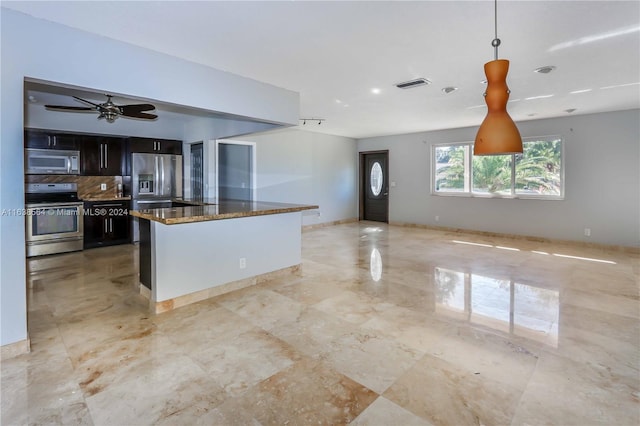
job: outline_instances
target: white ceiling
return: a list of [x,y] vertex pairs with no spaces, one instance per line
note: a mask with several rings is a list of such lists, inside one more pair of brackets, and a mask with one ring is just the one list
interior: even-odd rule
[[[1,6],[122,41],[300,92],[300,116],[326,119],[320,126],[308,121],[304,129],[356,138],[479,125],[486,112],[483,97],[483,64],[493,59],[494,10],[492,1],[356,1],[216,2],[212,1],[178,2],[131,1],[119,2],[12,2],[3,0]],[[640,107],[640,1],[498,1],[498,34],[502,41],[498,57],[511,60],[508,82],[511,92],[510,113],[516,121],[565,116],[567,109],[576,109],[573,115]],[[408,90],[396,89],[393,84],[419,77],[430,79],[434,84]],[[547,75],[532,72],[535,68],[552,64],[557,70]],[[447,95],[440,89],[453,85],[460,89]],[[371,93],[372,88],[379,88],[380,94]]]

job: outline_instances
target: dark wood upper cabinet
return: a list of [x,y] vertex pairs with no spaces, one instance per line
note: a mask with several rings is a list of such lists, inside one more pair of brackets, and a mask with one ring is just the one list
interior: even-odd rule
[[182,141],[178,140],[173,140],[149,138],[131,137],[129,140],[129,149],[130,153],[148,153],[167,154],[182,155]]
[[72,134],[60,133],[52,131],[36,130],[27,129],[25,132],[25,147],[28,148],[51,149],[66,150],[77,150],[79,147],[80,136]]
[[81,148],[81,160],[82,164],[81,175],[106,176],[116,176],[123,175],[125,163],[125,145],[126,139],[114,137],[96,136],[86,135],[82,137]]

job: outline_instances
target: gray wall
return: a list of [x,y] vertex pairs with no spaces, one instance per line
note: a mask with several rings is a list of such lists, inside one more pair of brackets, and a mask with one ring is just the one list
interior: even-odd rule
[[[19,209],[24,207],[23,168],[24,84],[25,79],[68,85],[180,105],[256,118],[264,121],[293,125],[298,123],[299,98],[297,93],[139,47],[81,31],[2,8],[1,13],[0,81],[2,94],[0,102],[0,209]],[[0,216],[0,345],[26,340],[26,294],[24,217],[18,215]],[[123,64],[128,65],[126,78],[121,73]]]
[[[431,148],[432,144],[474,141],[476,127],[362,139],[358,141],[358,152],[383,149],[389,149],[389,169],[390,181],[395,181],[397,186],[390,188],[390,222],[410,223],[567,240],[636,247],[640,247],[640,144],[639,109],[617,112],[521,122],[518,126],[523,137],[561,135],[564,141],[565,165],[565,199],[560,201],[512,199],[497,199],[439,196],[430,194]],[[584,237],[584,228],[591,228],[591,237]],[[439,216],[439,222],[435,222],[435,216]]]
[[257,200],[320,205],[320,217],[315,211],[303,212],[303,224],[308,225],[357,218],[357,164],[356,141],[350,138],[310,132],[297,129],[285,129],[235,138],[233,140],[256,143],[257,175]]

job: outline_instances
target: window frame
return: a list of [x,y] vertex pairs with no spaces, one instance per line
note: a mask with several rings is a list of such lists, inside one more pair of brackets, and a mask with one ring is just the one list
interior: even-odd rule
[[[473,141],[446,143],[439,143],[431,145],[431,171],[430,194],[435,196],[454,197],[486,198],[515,199],[553,200],[556,201],[565,199],[565,171],[566,167],[565,152],[565,139],[560,135],[544,135],[546,136],[531,137],[523,138],[523,144],[534,142],[549,141],[547,142],[559,141],[560,145],[560,195],[530,194],[516,193],[516,154],[506,154],[511,157],[510,162],[510,179],[511,183],[510,194],[490,193],[484,193],[474,192],[473,187]],[[460,191],[441,191],[436,190],[437,177],[437,163],[436,150],[441,147],[468,147],[464,154],[464,189]]]

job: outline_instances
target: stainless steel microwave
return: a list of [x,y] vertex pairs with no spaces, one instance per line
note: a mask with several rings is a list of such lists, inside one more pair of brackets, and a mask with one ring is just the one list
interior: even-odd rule
[[34,149],[28,148],[25,151],[25,165],[27,174],[61,174],[76,175],[80,173],[80,151],[70,150]]

